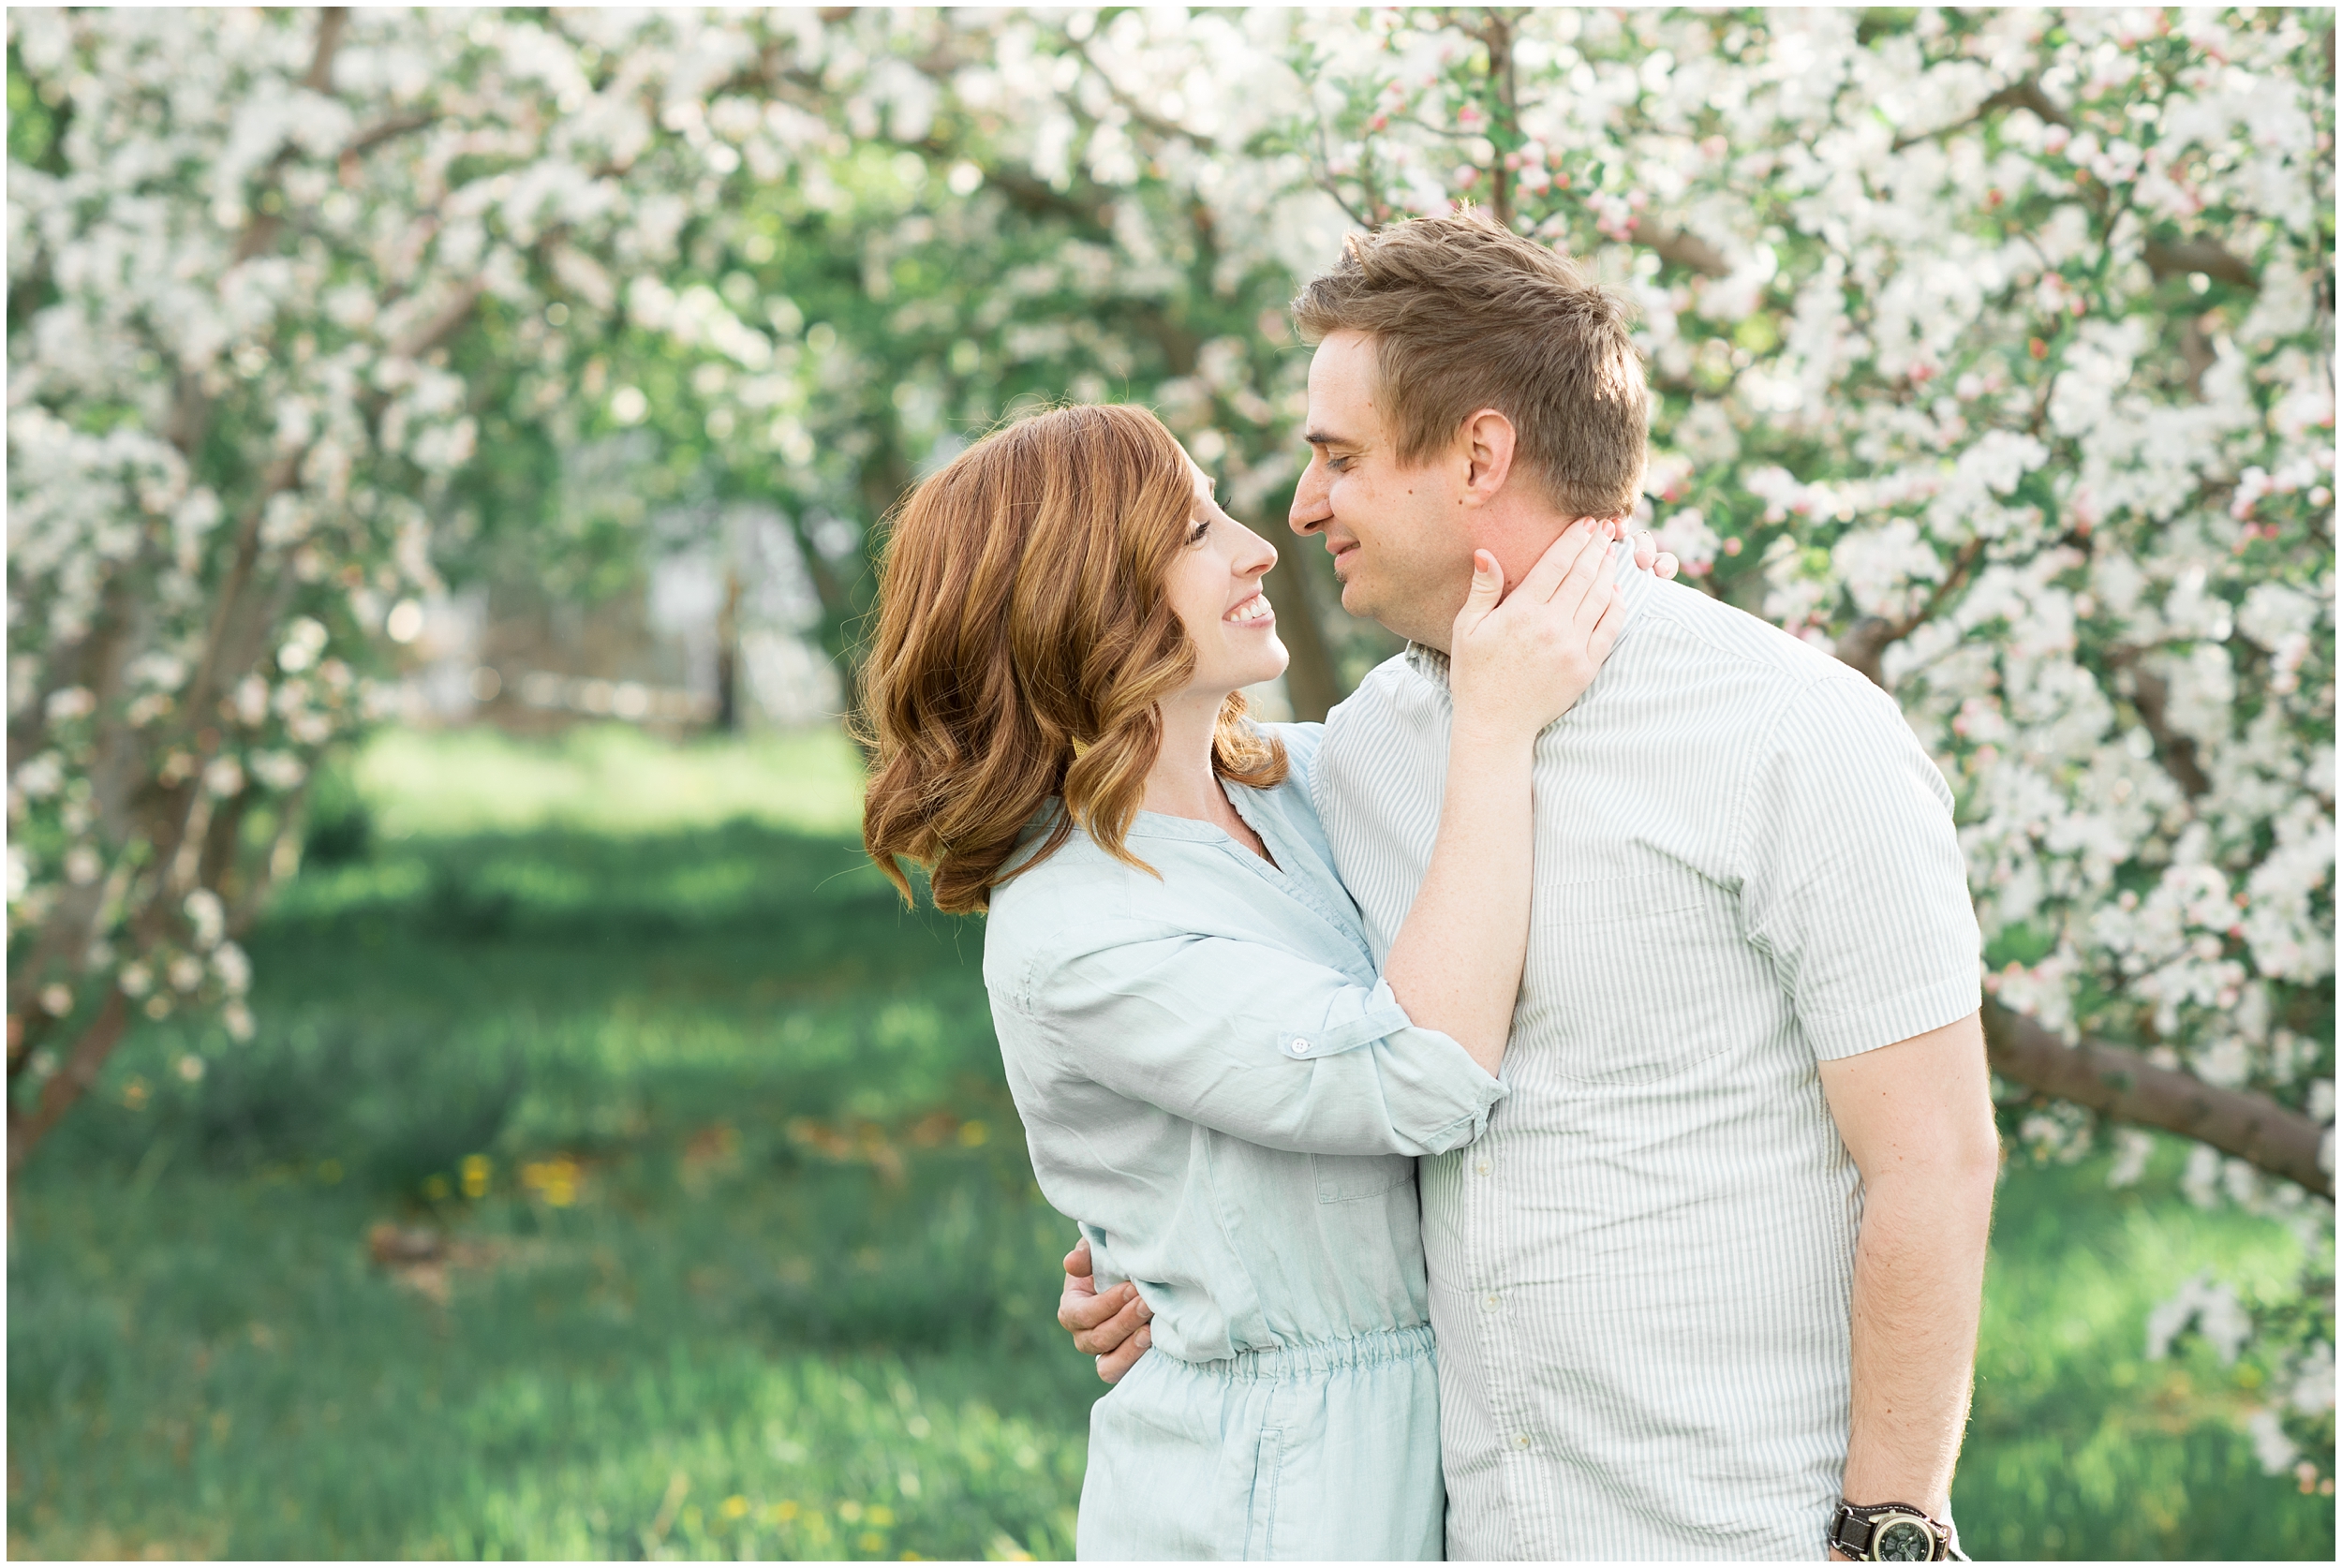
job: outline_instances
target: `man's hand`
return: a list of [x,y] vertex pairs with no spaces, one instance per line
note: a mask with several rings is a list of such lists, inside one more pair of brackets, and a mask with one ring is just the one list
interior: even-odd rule
[[1089,1245],[1085,1237],[1062,1261],[1066,1278],[1058,1316],[1059,1324],[1072,1334],[1075,1348],[1094,1357],[1100,1377],[1108,1383],[1116,1383],[1151,1345],[1151,1309],[1128,1280],[1100,1294],[1095,1288]]

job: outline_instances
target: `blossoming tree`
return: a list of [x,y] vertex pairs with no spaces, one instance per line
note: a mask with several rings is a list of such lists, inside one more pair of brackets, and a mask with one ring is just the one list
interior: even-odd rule
[[[1653,513],[1696,583],[1831,650],[1892,693],[1953,784],[1986,950],[1987,1028],[1995,1071],[2032,1097],[2023,1137],[2074,1154],[2101,1117],[2118,1124],[2116,1179],[2137,1178],[2155,1126],[2198,1138],[2186,1185],[2298,1219],[2309,1238],[2324,1314],[2275,1313],[2264,1326],[2301,1388],[2262,1414],[2264,1456],[2331,1452],[2334,957],[2334,37],[2330,18],[2297,11],[1699,15],[1482,9],[1324,18],[1294,44],[1313,101],[1287,134],[1362,226],[1471,200],[1591,261],[1638,303],[1655,389]],[[2162,1336],[2234,1308],[2205,1286]]]
[[9,1140],[12,1169],[86,1089],[134,1014],[219,1003],[231,1032],[248,1033],[247,962],[234,937],[297,857],[304,783],[320,748],[372,716],[371,649],[417,614],[412,597],[435,584],[434,533],[462,532],[486,389],[526,418],[553,419],[571,399],[563,340],[539,315],[552,295],[606,304],[613,267],[660,263],[697,190],[660,123],[662,103],[719,81],[745,52],[690,19],[576,17],[567,37],[488,15],[325,11],[11,12],[9,231]]
[[[1257,26],[1014,16],[448,11],[74,12],[10,12],[9,1114],[12,1169],[88,1088],[133,1018],[218,1005],[232,1034],[251,1029],[240,932],[298,857],[305,781],[320,752],[382,712],[381,653],[415,627],[418,599],[492,547],[534,552],[556,579],[629,542],[662,501],[770,502],[796,532],[841,664],[867,595],[875,522],[917,469],[1024,394],[1148,397],[1255,503],[1290,473],[1289,413],[1266,398],[1299,373],[1277,315],[1299,252],[1265,209],[1276,198],[1198,138],[1235,107],[1263,126],[1291,77]],[[1194,97],[1182,129],[1136,114],[1104,65],[1176,50]],[[1301,638],[1314,706],[1339,695],[1329,654]]]

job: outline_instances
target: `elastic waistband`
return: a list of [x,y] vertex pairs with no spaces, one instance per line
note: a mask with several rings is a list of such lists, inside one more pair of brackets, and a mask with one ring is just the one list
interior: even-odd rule
[[1372,1331],[1350,1338],[1293,1341],[1282,1347],[1241,1352],[1227,1359],[1201,1362],[1178,1361],[1179,1366],[1193,1373],[1230,1381],[1283,1381],[1351,1368],[1428,1359],[1435,1354],[1434,1331],[1429,1324],[1393,1330]]

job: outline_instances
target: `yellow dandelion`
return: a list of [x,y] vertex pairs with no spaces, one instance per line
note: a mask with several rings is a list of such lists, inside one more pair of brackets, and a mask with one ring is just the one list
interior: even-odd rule
[[749,1505],[745,1497],[736,1494],[724,1500],[720,1506],[720,1515],[728,1520],[736,1520],[746,1516],[749,1511]]
[[480,1153],[465,1157],[460,1165],[460,1177],[463,1193],[468,1199],[477,1200],[484,1196],[488,1191],[494,1165],[489,1158]]
[[875,1531],[866,1531],[859,1538],[857,1544],[860,1549],[867,1551],[877,1551],[884,1546],[884,1537]]
[[895,1522],[895,1516],[891,1508],[882,1504],[870,1506],[866,1512],[867,1522],[876,1529],[889,1529]]
[[783,1500],[770,1505],[766,1511],[766,1516],[772,1522],[778,1524],[786,1523],[795,1518],[801,1511],[798,1503],[792,1500]]
[[577,1162],[566,1156],[557,1156],[548,1161],[526,1163],[522,1169],[522,1185],[555,1207],[567,1206],[576,1200],[581,1171]]
[[963,1146],[973,1147],[982,1146],[988,1140],[989,1132],[987,1125],[983,1120],[970,1120],[963,1124],[958,1132],[958,1141]]
[[839,1518],[849,1524],[858,1523],[863,1517],[864,1510],[860,1503],[851,1500],[837,1503],[836,1510]]

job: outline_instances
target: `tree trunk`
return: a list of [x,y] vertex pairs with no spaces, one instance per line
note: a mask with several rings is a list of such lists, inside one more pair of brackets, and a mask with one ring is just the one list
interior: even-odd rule
[[741,727],[737,692],[738,675],[738,608],[742,588],[737,568],[726,566],[724,590],[717,624],[715,728],[722,734],[736,734]]
[[119,988],[111,989],[99,1013],[76,1042],[59,1072],[41,1087],[31,1111],[22,1112],[12,1099],[8,1108],[8,1172],[13,1178],[42,1138],[96,1083],[101,1069],[130,1023],[129,1000]]

